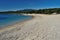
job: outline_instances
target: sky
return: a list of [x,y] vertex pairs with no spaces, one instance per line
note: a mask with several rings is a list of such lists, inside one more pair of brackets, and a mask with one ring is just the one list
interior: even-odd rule
[[51,8],[60,8],[60,0],[0,0],[0,11],[10,11],[14,10],[15,12],[15,10],[28,9],[38,9]]

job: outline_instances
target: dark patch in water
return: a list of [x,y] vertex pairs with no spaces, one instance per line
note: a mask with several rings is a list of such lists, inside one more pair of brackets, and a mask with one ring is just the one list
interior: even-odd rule
[[0,20],[4,20],[8,18],[6,17],[0,17]]

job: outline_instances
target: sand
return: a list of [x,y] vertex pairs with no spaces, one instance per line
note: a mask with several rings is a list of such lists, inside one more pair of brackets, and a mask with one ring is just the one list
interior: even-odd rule
[[[25,21],[21,23],[18,23],[14,25],[12,25],[4,29],[0,30],[0,40],[60,40],[60,15],[45,15],[41,14],[43,15],[39,14],[28,14],[35,17],[34,18],[30,20]],[[24,15],[25,15],[25,14],[24,13]],[[26,13],[26,15],[27,15],[27,14]]]

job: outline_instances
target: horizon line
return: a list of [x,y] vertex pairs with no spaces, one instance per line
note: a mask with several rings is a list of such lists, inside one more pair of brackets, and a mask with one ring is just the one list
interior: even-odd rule
[[20,10],[31,9],[36,10],[43,9],[47,9],[56,8],[60,8],[60,7],[52,7],[48,8],[36,8],[38,9],[34,8],[26,8],[22,9],[10,10],[4,10],[0,11],[1,12],[12,11],[16,11]]

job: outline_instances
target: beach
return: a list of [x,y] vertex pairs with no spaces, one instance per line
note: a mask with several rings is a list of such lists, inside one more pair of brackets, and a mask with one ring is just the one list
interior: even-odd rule
[[0,30],[0,40],[60,40],[60,14],[56,15],[51,15],[37,14],[23,14],[26,15],[33,16],[33,18],[29,20],[27,20],[23,22],[17,23],[13,25],[7,27]]

